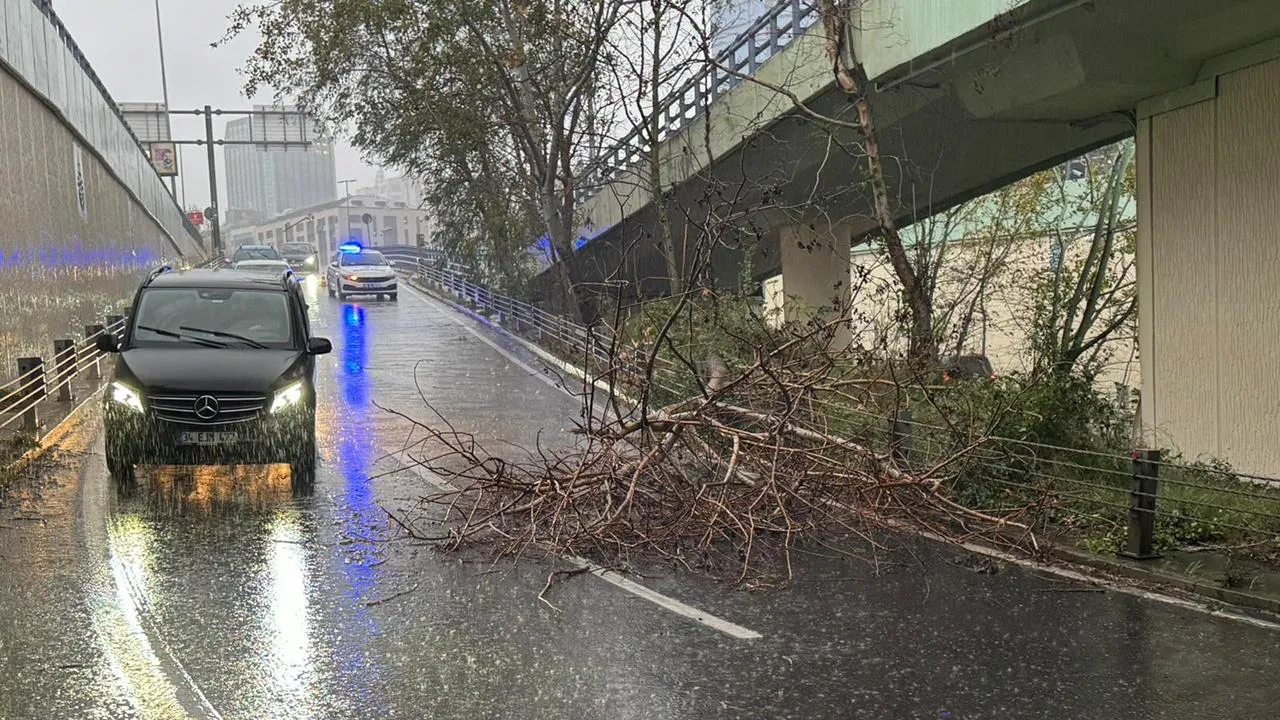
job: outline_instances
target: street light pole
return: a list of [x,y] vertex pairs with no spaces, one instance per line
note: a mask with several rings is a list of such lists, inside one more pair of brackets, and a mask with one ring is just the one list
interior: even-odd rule
[[220,210],[218,201],[216,163],[214,147],[213,130],[213,111],[210,105],[206,105],[203,111],[205,118],[207,151],[209,171],[210,196],[213,215],[210,219],[214,252],[217,256],[221,256],[224,250],[221,237],[220,220]]
[[350,223],[349,202],[351,197],[350,190],[350,184],[357,181],[354,179],[336,181],[337,183],[344,186],[344,198],[341,206],[342,216],[340,231],[340,235],[336,242],[340,245],[347,242],[347,235],[350,231]]
[[[167,84],[167,76],[164,50],[160,9],[160,0],[155,0],[155,9],[157,36],[159,51],[159,61],[162,85],[163,100],[166,112],[165,119],[171,140],[172,134],[169,112],[169,98]],[[176,177],[170,176],[170,182],[171,196],[176,197],[177,193],[176,186]]]

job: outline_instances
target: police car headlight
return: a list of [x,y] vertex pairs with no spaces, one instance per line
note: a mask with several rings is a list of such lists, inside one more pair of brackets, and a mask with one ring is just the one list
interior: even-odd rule
[[275,393],[271,407],[270,412],[274,414],[288,408],[300,403],[303,397],[304,384],[300,381],[286,386]]
[[142,413],[144,409],[140,394],[134,389],[118,381],[111,384],[111,399],[116,403],[136,412]]

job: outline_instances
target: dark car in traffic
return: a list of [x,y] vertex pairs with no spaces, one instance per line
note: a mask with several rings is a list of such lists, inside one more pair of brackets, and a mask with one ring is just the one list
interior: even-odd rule
[[331,351],[331,341],[311,335],[305,299],[296,276],[288,270],[275,277],[228,270],[173,270],[164,266],[152,272],[139,288],[122,339],[110,333],[99,336],[98,348],[117,355],[112,380],[105,395],[105,436],[108,471],[119,484],[133,483],[136,465],[289,463],[295,488],[313,482],[316,461],[314,359]]
[[237,247],[229,261],[233,264],[247,260],[283,260],[281,253],[273,245],[255,244],[244,244]]
[[280,253],[283,258],[298,273],[317,271],[318,261],[315,249],[310,243],[287,242],[280,245]]

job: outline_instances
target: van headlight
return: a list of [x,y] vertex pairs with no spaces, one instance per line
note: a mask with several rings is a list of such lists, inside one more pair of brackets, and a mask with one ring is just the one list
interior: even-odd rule
[[286,386],[275,393],[270,410],[271,413],[276,413],[300,403],[303,397],[304,384],[299,381]]
[[118,381],[112,383],[111,388],[111,399],[116,403],[134,411],[141,413],[144,409],[140,394],[134,389]]

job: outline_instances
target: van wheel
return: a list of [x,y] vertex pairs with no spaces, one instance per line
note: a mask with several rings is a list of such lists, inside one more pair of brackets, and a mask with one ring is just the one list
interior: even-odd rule
[[303,443],[303,447],[297,456],[290,463],[292,489],[296,491],[303,490],[308,490],[314,486],[316,474],[316,454],[314,438]]
[[136,482],[136,475],[135,468],[132,462],[128,460],[115,458],[108,456],[107,463],[107,467],[108,473],[116,486],[121,487],[132,487]]
[[107,471],[114,483],[118,486],[123,487],[132,486],[136,481],[135,466],[135,460],[127,454],[119,445],[112,430],[108,427],[105,439],[105,450]]

